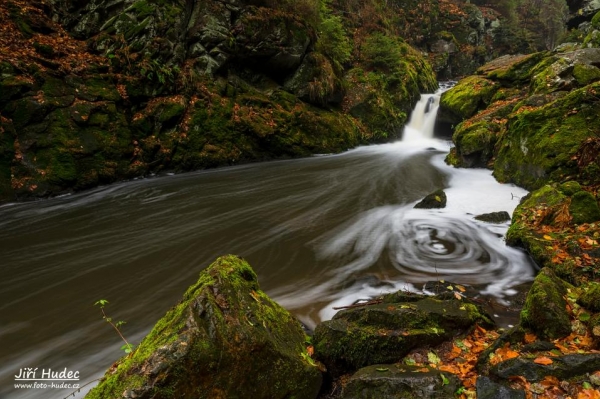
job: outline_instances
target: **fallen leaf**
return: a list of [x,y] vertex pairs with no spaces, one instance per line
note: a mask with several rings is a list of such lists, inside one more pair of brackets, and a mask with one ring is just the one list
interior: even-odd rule
[[537,336],[535,334],[531,333],[526,333],[524,339],[525,343],[529,344],[534,342],[537,340]]
[[553,362],[550,358],[543,356],[541,356],[534,359],[534,363],[544,365],[549,365],[553,363]]

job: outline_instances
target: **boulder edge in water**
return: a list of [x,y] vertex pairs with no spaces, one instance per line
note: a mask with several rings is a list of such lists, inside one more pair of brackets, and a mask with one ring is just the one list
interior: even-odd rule
[[299,322],[287,311],[270,299],[259,287],[256,275],[248,263],[239,257],[228,255],[219,258],[200,274],[198,281],[187,290],[181,302],[167,313],[129,356],[123,358],[107,371],[97,387],[91,391],[85,398],[218,398],[241,397],[264,398],[316,398],[322,383],[321,373],[306,351],[306,337]]

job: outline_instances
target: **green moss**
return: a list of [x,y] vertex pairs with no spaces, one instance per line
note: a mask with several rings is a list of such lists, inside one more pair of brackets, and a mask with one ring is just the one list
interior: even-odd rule
[[581,190],[581,185],[576,181],[569,181],[560,185],[559,188],[560,192],[568,196],[570,196],[577,192]]
[[[132,354],[122,359],[114,372],[108,372],[99,385],[88,394],[88,398],[118,397],[125,391],[157,397],[161,395],[204,398],[250,395],[254,397],[313,397],[320,387],[320,373],[309,358],[304,345],[306,338],[295,318],[260,291],[255,272],[246,262],[235,256],[223,256],[201,273],[198,281],[187,290],[182,301],[162,318]],[[264,375],[269,375],[269,379],[260,379]]]
[[573,71],[573,75],[580,86],[584,86],[596,81],[600,80],[600,68],[592,65],[584,64],[575,64]]
[[596,282],[589,282],[580,287],[581,293],[578,298],[578,303],[579,303],[588,310],[594,312],[600,312],[600,283]]
[[530,79],[534,72],[534,67],[536,67],[540,61],[544,60],[548,56],[548,52],[540,52],[524,56],[514,56],[512,59],[513,61],[503,65],[502,67],[494,69],[487,73],[486,77],[493,80],[502,81],[506,84],[515,85],[526,82]]
[[478,76],[471,76],[461,80],[456,86],[442,94],[440,105],[442,112],[452,115],[455,121],[459,122],[472,116],[478,111],[490,103],[491,99],[499,88],[499,85],[485,78]]
[[567,293],[567,289],[572,287],[567,283],[561,280],[548,268],[544,268],[537,276],[527,296],[525,304],[520,315],[521,325],[537,333],[541,339],[555,339],[563,337],[567,335],[571,332],[571,327],[569,315],[566,309],[567,303],[564,298]]
[[467,329],[475,323],[487,326],[492,324],[491,320],[476,306],[471,303],[453,300],[443,300],[436,298],[418,297],[407,302],[402,295],[391,294],[383,298],[384,303],[340,311],[332,319],[317,326],[313,340],[316,357],[327,366],[328,370],[334,377],[368,365],[395,362],[414,348],[441,343],[459,332]]
[[586,191],[579,191],[573,194],[569,208],[569,211],[573,219],[573,223],[578,224],[594,222],[600,220],[600,209],[597,201],[593,194]]
[[563,79],[561,77],[570,72],[573,68],[570,62],[564,58],[549,57],[544,60],[534,68],[530,86],[530,90],[532,94],[539,93],[548,93],[559,90],[564,90],[560,83]]
[[589,124],[600,111],[600,106],[594,98],[593,92],[600,89],[600,83],[593,84],[571,92],[567,95],[552,102],[537,108],[527,107],[515,110],[509,119],[507,132],[500,139],[497,148],[499,148],[494,165],[494,175],[500,182],[513,182],[530,190],[538,188],[550,181],[560,182],[577,173],[577,168],[572,158],[582,144],[589,136]]
[[591,21],[591,24],[594,29],[600,30],[600,12],[597,12],[594,16]]
[[459,161],[457,165],[469,167],[486,167],[493,156],[498,134],[498,125],[483,120],[472,124],[461,123],[456,129],[453,135],[453,141],[456,146],[456,156]]

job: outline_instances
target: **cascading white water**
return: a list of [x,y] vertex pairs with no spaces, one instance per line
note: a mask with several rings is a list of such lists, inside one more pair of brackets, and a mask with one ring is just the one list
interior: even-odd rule
[[419,101],[412,112],[409,121],[404,130],[402,141],[407,142],[416,141],[433,138],[436,118],[439,108],[441,95],[446,91],[453,86],[454,82],[449,82],[440,84],[440,88],[433,94],[422,94]]

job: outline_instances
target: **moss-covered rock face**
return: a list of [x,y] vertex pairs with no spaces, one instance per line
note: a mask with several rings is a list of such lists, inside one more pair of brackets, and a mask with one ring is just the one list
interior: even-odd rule
[[571,332],[571,325],[569,315],[566,309],[567,305],[565,298],[569,285],[557,277],[550,269],[544,268],[537,276],[529,292],[520,316],[522,326],[534,331],[540,338],[552,340],[566,336]]
[[591,223],[596,221],[600,221],[600,209],[598,205],[598,201],[593,194],[586,191],[580,191],[573,194],[569,208],[569,211],[573,219],[572,220],[574,224]]
[[372,364],[397,362],[413,348],[438,344],[468,329],[476,323],[487,326],[492,325],[491,319],[474,304],[454,299],[422,298],[408,302],[403,298],[393,294],[385,297],[383,303],[340,311],[332,319],[317,326],[313,340],[316,357],[325,364],[329,373],[334,377]]
[[440,102],[440,118],[453,123],[458,123],[472,116],[478,111],[487,106],[499,87],[499,85],[483,77],[477,76],[471,76],[461,80],[456,86],[442,94]]
[[462,123],[456,127],[452,140],[456,145],[456,153],[457,161],[453,163],[455,166],[470,167],[486,167],[493,156],[493,150],[498,139],[498,134],[500,130],[500,126],[496,123],[490,122],[484,120],[472,124],[468,123]]
[[590,282],[580,287],[581,293],[578,298],[578,302],[585,308],[593,312],[600,312],[600,283],[596,282]]
[[85,398],[117,398],[125,394],[129,397],[144,398],[170,397],[193,398],[242,397],[265,398],[315,398],[320,388],[321,373],[306,351],[305,336],[299,323],[285,310],[271,300],[260,290],[255,273],[246,262],[236,256],[226,256],[218,259],[200,274],[199,280],[187,290],[181,302],[173,308],[160,320],[132,354],[121,359]]
[[595,83],[571,92],[567,95],[540,107],[526,106],[517,107],[509,117],[508,130],[498,142],[496,159],[494,165],[494,176],[501,182],[513,182],[528,189],[535,189],[550,181],[560,182],[578,172],[576,165],[572,158],[590,135],[589,124],[600,111],[600,106],[594,93],[600,89],[600,83]]

